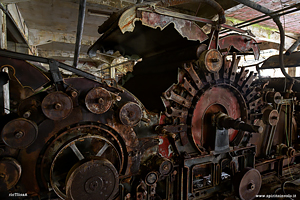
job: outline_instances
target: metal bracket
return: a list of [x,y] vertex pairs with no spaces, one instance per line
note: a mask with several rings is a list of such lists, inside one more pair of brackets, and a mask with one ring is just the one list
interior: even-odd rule
[[62,76],[59,70],[59,62],[52,59],[50,59],[49,62],[49,66],[50,70],[49,70],[52,76],[53,80],[53,81],[56,87],[56,90],[60,90],[65,88],[64,85]]
[[229,141],[228,130],[226,129],[220,129],[216,128],[215,144],[215,148],[213,153],[214,155],[217,154],[228,152],[230,151],[229,145]]

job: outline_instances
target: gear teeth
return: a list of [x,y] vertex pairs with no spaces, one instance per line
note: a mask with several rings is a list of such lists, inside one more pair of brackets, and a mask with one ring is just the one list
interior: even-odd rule
[[163,129],[167,130],[167,131],[172,133],[185,132],[187,131],[187,125],[166,125],[162,127],[164,128]]
[[163,97],[161,97],[163,103],[166,109],[167,108],[171,106],[171,105],[170,101],[169,101]]
[[226,80],[230,77],[229,76],[230,67],[232,63],[231,61],[226,59],[226,56],[224,56],[224,62],[223,60],[224,65],[223,74],[223,79]]
[[244,66],[243,68],[241,68],[240,76],[238,80],[237,84],[241,87],[246,79],[246,77],[249,72],[249,70],[245,70]]
[[191,106],[191,102],[188,101],[183,97],[177,94],[172,90],[171,91],[167,91],[163,93],[163,96],[168,100],[170,100],[176,102],[176,103],[185,107],[188,108]]
[[186,110],[182,110],[171,107],[169,107],[168,111],[165,113],[167,117],[175,117],[186,118],[188,114],[188,111]]
[[186,72],[183,70],[179,68],[178,75],[178,83],[182,83],[184,78],[185,75],[186,77]]
[[250,110],[254,110],[258,108],[262,103],[262,98],[261,97],[249,103],[249,105],[248,105]]
[[238,64],[241,58],[240,56],[238,57],[236,57],[236,53],[233,54],[233,59],[231,68],[230,73],[230,82],[231,84],[234,83],[238,67]]
[[205,73],[205,78],[207,83],[212,84],[213,80],[211,74],[212,73]]
[[203,85],[202,81],[201,80],[193,68],[193,67],[192,63],[188,63],[190,64],[184,64],[184,68],[188,73],[192,79],[193,81],[196,85],[199,90],[202,89]]
[[257,91],[256,93],[256,88],[254,88],[246,97],[247,102],[251,100],[255,95],[256,97]]
[[243,86],[242,89],[243,94],[244,94],[248,91],[247,90],[254,80],[257,75],[257,73],[251,72],[250,71],[250,75],[249,75],[247,80]]
[[186,78],[187,77],[182,78],[184,79],[184,81],[182,85],[181,85],[190,95],[195,96],[197,92],[195,88],[190,84]]

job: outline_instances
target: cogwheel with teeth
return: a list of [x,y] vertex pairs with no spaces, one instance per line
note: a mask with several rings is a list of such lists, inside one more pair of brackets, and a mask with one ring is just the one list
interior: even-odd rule
[[[176,140],[180,138],[181,145],[186,145],[189,141],[202,155],[211,150],[213,140],[209,139],[210,135],[214,131],[211,119],[212,115],[218,112],[222,112],[234,119],[239,119],[247,123],[253,123],[256,116],[260,116],[263,102],[258,88],[252,85],[257,74],[241,68],[238,72],[238,65],[240,58],[233,54],[232,61],[226,59],[223,55],[221,68],[211,73],[206,69],[200,66],[199,62],[190,62],[186,63],[179,69],[178,78],[178,83],[174,84],[165,91],[162,98],[166,110],[161,116],[161,125],[165,130],[177,134]],[[242,145],[244,140],[248,143],[250,135],[243,131],[228,129],[230,146],[235,146]]]

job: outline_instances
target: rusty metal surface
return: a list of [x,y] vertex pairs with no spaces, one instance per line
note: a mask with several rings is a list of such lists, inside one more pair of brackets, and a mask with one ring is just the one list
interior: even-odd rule
[[38,133],[38,128],[36,124],[32,121],[28,120],[24,118],[18,118],[7,123],[2,130],[2,139],[6,145],[11,146],[9,147],[23,149],[29,146],[36,140]]
[[[235,119],[240,118],[246,119],[246,113],[243,109],[247,106],[233,93],[231,88],[228,88],[220,86],[211,88],[204,93],[198,101],[195,108],[192,120],[192,130],[193,138],[195,143],[206,148],[207,148],[211,145],[209,143],[213,141],[210,138],[210,134],[213,129],[212,124],[211,118],[213,114],[219,112],[219,111],[227,113],[231,117]],[[230,141],[233,141],[238,132],[238,131],[230,129],[228,134],[229,134]]]
[[150,27],[154,29],[159,28],[162,30],[168,26],[172,23],[174,24],[174,27],[182,37],[186,37],[189,40],[199,41],[202,42],[209,38],[208,37],[197,24],[191,21],[186,20],[164,15],[164,13],[160,14],[161,13],[155,13],[159,8],[155,8],[153,13],[153,9],[149,7],[144,7],[140,8],[132,7],[123,13],[120,18],[118,24],[120,29],[123,34],[126,32],[133,32],[135,27],[135,22],[140,20],[143,25]]
[[[298,67],[300,62],[299,57],[300,59],[300,53],[299,51],[295,51],[297,52],[294,52],[289,55],[284,55],[284,59],[285,67]],[[267,69],[280,68],[279,63],[278,64],[279,57],[275,55],[270,57],[263,63],[263,64],[260,69]]]
[[22,117],[30,120],[33,121],[38,124],[39,122],[43,121],[45,117],[42,113],[42,110],[40,106],[42,102],[43,98],[43,95],[41,98],[41,95],[34,95],[21,101],[18,107],[18,115]]
[[67,193],[69,198],[73,200],[78,200],[85,199],[96,200],[100,197],[104,200],[112,199],[115,195],[117,193],[119,178],[117,170],[114,167],[109,161],[104,159],[105,160],[95,160],[87,162],[83,164],[78,167],[73,171],[68,179],[67,184]]
[[209,49],[211,50],[204,51],[201,55],[199,59],[199,62],[201,66],[205,68],[208,72],[214,73],[219,72],[223,64],[223,60],[222,56],[219,51],[218,51],[215,49]]
[[66,94],[62,92],[58,91],[59,92],[54,92],[49,94],[43,99],[41,107],[44,114],[49,118],[53,120],[61,120],[69,116],[73,108],[73,103],[71,98]]
[[261,176],[259,171],[253,168],[245,168],[245,169],[236,174],[234,178],[234,187],[236,192],[242,200],[250,200],[254,199],[259,192],[261,187],[261,183],[262,181]]
[[260,50],[257,42],[256,41],[256,40],[249,36],[233,34],[232,35],[228,35],[221,38],[220,37],[219,44],[220,48],[223,49],[227,49],[228,52],[232,47],[233,47],[240,52],[247,52],[251,50],[253,51],[254,56],[256,60],[258,60],[260,55]]
[[142,15],[141,19],[140,19],[143,25],[148,26],[155,29],[159,28],[162,30],[171,23],[173,23],[175,28],[182,37],[186,37],[189,40],[202,42],[208,39],[208,37],[196,23],[187,20],[179,19],[172,17],[166,16],[151,12],[143,11],[145,12],[142,11],[141,15]]
[[[28,86],[34,90],[35,90],[41,87],[49,82],[50,80],[45,74],[32,65],[27,62],[22,60],[12,59],[5,57],[0,57],[0,70],[4,67],[9,67],[13,68],[14,74],[19,81],[23,86]],[[35,77],[33,78],[28,78],[30,77]]]
[[272,125],[270,126],[274,126],[278,123],[279,119],[279,114],[277,110],[266,109],[263,114],[263,121],[267,124]]
[[105,113],[111,107],[112,103],[112,97],[110,93],[105,89],[100,87],[96,87],[98,88],[94,88],[90,91],[88,93],[86,96],[85,100],[85,104],[89,111],[93,112],[91,113],[100,114]]
[[[122,172],[124,165],[124,153],[120,143],[117,142],[117,138],[113,139],[108,137],[112,134],[102,129],[98,126],[91,126],[87,125],[73,128],[63,134],[52,143],[48,149],[46,153],[45,158],[50,158],[51,160],[46,159],[42,161],[51,164],[50,173],[50,180],[51,184],[55,191],[60,197],[64,198],[67,196],[66,189],[65,185],[60,183],[61,181],[66,182],[68,179],[68,174],[72,173],[73,167],[79,165],[88,160],[101,159],[106,159],[113,164],[115,169],[120,173]],[[61,144],[57,143],[57,141],[67,141]],[[65,160],[68,160],[68,164],[63,164]]]
[[22,171],[21,166],[17,160],[13,158],[9,157],[5,157],[0,159],[0,192],[6,192],[15,186],[19,180],[21,176]]
[[140,121],[142,117],[142,111],[139,105],[135,103],[131,102],[129,102],[122,106],[119,112],[119,116],[120,120],[124,125],[133,126],[137,125]]
[[[0,199],[7,199],[10,193],[19,192],[28,194],[29,198],[96,199],[164,199],[171,200],[216,198],[221,199],[235,198],[250,199],[258,193],[261,184],[260,174],[275,174],[280,178],[291,165],[291,173],[295,179],[299,180],[300,176],[293,172],[299,162],[299,128],[300,104],[295,97],[299,97],[297,85],[288,93],[282,92],[280,83],[273,87],[260,79],[255,80],[256,73],[237,67],[240,59],[239,53],[253,53],[257,45],[253,39],[246,36],[228,36],[222,38],[218,47],[219,35],[217,26],[209,36],[209,40],[191,41],[178,33],[178,26],[184,29],[182,33],[189,37],[194,37],[193,30],[199,31],[189,20],[177,18],[174,26],[169,24],[173,13],[167,13],[165,9],[155,8],[145,4],[132,8],[123,22],[124,30],[135,24],[133,32],[123,34],[118,26],[118,16],[107,22],[109,31],[104,33],[92,48],[108,50],[119,50],[128,55],[137,54],[144,58],[134,68],[133,72],[122,78],[124,88],[119,85],[108,85],[100,80],[93,81],[86,78],[65,78],[60,80],[66,87],[56,88],[54,84],[40,92],[29,91],[26,95],[11,66],[9,75],[12,79],[12,114],[2,116],[2,127],[21,117],[34,122],[38,127],[38,132],[35,142],[23,149],[15,149],[0,141],[0,168],[4,157],[14,158],[22,168],[22,177],[15,172],[7,172],[13,179],[10,183],[12,187],[5,183],[6,192],[0,192]],[[264,154],[267,142],[271,148],[268,154]],[[22,131],[17,131],[13,136],[22,138]],[[232,61],[227,60],[226,55],[232,53]],[[64,107],[59,101],[66,101],[68,106]],[[49,101],[49,110],[42,109]],[[236,198],[232,185],[235,184]],[[2,175],[0,170],[0,184]]]

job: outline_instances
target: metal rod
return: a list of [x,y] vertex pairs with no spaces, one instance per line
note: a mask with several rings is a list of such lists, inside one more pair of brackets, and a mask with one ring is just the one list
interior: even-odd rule
[[77,68],[79,57],[80,50],[81,46],[81,42],[82,38],[84,23],[85,16],[86,4],[86,0],[80,0],[79,10],[78,21],[77,29],[76,40],[75,48],[74,59],[73,67]]
[[[233,26],[237,28],[242,28],[258,23],[268,20],[272,19],[272,17],[271,17],[266,14],[261,16],[260,16],[249,20]],[[277,15],[277,17],[284,15],[286,15],[297,11],[300,10],[297,6],[300,5],[300,4],[295,4],[295,5],[273,12],[272,15],[273,16]],[[222,33],[221,34],[229,32],[231,30],[224,30],[220,32]],[[291,8],[295,8],[292,10],[289,10]],[[284,12],[282,11],[286,11],[286,10],[290,11]]]
[[79,160],[83,160],[84,158],[84,157],[75,144],[75,142],[71,144],[70,147]]
[[[177,18],[182,19],[198,22],[206,23],[214,25],[216,23],[211,20],[204,18],[199,17],[186,14],[182,13],[179,13],[167,10],[160,7],[155,7],[154,11],[159,14],[160,14]],[[247,33],[247,31],[241,29],[225,24],[221,24],[222,27],[228,29],[229,29],[242,33]]]
[[[22,60],[34,61],[37,62],[49,64],[52,59],[45,58],[21,53],[4,50],[0,49],[0,56]],[[102,82],[102,78],[95,76],[94,75],[81,70],[68,65],[60,62],[58,62],[58,67],[74,73],[78,75],[97,82]],[[45,70],[43,68],[39,68],[39,66],[36,66],[43,71]]]
[[[268,17],[268,15],[267,14],[263,14],[265,15],[259,16],[257,17],[235,25],[235,27],[240,27],[240,26],[253,21],[259,20],[263,18]],[[300,4],[300,3],[296,4],[295,4],[291,6],[284,8],[280,10],[278,10],[272,13],[272,15],[274,15],[279,13],[296,7],[297,8]],[[281,15],[285,14],[284,15],[287,13],[284,13],[282,14]]]
[[102,156],[102,155],[109,146],[109,144],[105,142],[105,143],[101,149],[100,149],[96,155],[97,156],[99,157]]
[[[253,22],[245,25],[239,26],[238,27],[238,28],[242,28],[248,26],[258,23],[268,20],[272,19],[272,17],[267,17],[267,18],[256,21]],[[299,10],[298,8],[295,9],[290,11],[286,11],[288,12],[278,14],[277,17],[279,17],[283,15],[289,14],[295,12]]]
[[243,4],[258,11],[271,16],[273,12],[273,11],[256,3],[249,0],[233,0],[239,3]]
[[299,46],[300,42],[300,36],[293,45],[286,51],[285,55],[289,55]]

